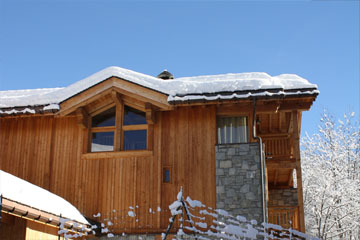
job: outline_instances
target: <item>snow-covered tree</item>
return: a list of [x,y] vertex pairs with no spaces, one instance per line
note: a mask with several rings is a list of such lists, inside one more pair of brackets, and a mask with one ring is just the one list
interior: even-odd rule
[[319,133],[312,136],[306,135],[302,140],[302,156],[304,199],[305,208],[306,228],[308,233],[323,239],[360,239],[360,130],[359,123],[354,120],[354,113],[349,114],[345,114],[342,120],[335,121],[334,117],[328,114],[324,111],[319,127]]

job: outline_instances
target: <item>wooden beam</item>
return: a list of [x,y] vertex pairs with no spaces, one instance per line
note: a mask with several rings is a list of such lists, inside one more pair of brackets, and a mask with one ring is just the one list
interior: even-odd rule
[[271,133],[267,133],[259,134],[260,137],[265,138],[277,139],[280,138],[286,138],[290,137],[290,134],[288,133],[278,132],[275,132]]
[[104,111],[105,107],[107,110],[108,106],[115,105],[112,98],[109,96],[110,97],[100,99],[91,103],[85,107],[89,115],[92,116],[96,115],[101,112]]
[[152,105],[150,103],[146,103],[145,105],[146,119],[147,123],[150,124],[154,124],[155,122],[155,115]]
[[269,183],[269,187],[270,191],[272,189],[290,189],[292,188],[287,185],[280,184],[282,185],[279,184],[275,186],[274,184]]
[[293,170],[291,170],[289,174],[288,186],[291,187],[293,187]]
[[128,150],[130,151],[110,152],[97,152],[87,153],[82,155],[82,159],[90,160],[109,159],[119,158],[123,159],[134,157],[148,157],[153,155],[153,151],[143,150]]
[[79,107],[85,106],[91,103],[100,98],[112,93],[114,89],[121,94],[129,96],[135,99],[138,99],[143,102],[149,102],[163,110],[170,110],[174,107],[167,102],[167,95],[147,88],[115,77],[112,77],[78,94],[71,97],[65,101],[60,104],[60,110],[57,114],[64,116],[69,114],[75,111]]
[[114,100],[116,108],[116,113],[115,117],[116,125],[115,123],[116,128],[114,134],[114,151],[120,151],[122,147],[123,138],[122,133],[123,121],[124,109],[124,105],[121,97],[119,93],[114,90],[112,92],[112,99]]
[[269,170],[276,169],[293,169],[297,167],[296,163],[293,159],[280,161],[275,159],[267,159],[266,162],[266,166]]
[[268,130],[271,134],[273,132],[272,123],[272,115],[270,114],[268,114]]
[[122,102],[121,95],[113,89],[111,93],[111,96],[116,105],[121,104]]
[[303,197],[302,180],[301,163],[300,156],[299,127],[299,113],[297,110],[292,112],[293,134],[293,138],[294,156],[296,160],[296,164],[297,186],[297,191],[299,206],[299,216],[300,230],[301,232],[305,232],[305,225],[304,208]]
[[79,107],[85,106],[94,101],[102,97],[111,93],[112,82],[108,80],[106,81],[101,83],[79,94],[74,96],[60,104],[60,110],[57,114],[64,116],[69,114],[76,110]]
[[115,77],[111,79],[113,80],[113,85],[119,93],[138,99],[144,102],[149,102],[154,105],[164,110],[170,110],[174,107],[169,104],[167,100],[168,96],[166,94],[160,93],[150,89],[129,82]]
[[[239,115],[246,113],[252,112],[253,109],[252,102],[244,101],[246,102],[235,102],[231,104],[218,104],[217,109],[217,115],[225,116],[230,115],[228,116]],[[275,113],[279,107],[279,103],[274,101],[268,102],[263,101],[258,103],[257,104],[257,113]],[[206,104],[208,103],[203,103]]]
[[88,114],[86,110],[84,109],[86,108],[81,107],[76,110],[77,122],[80,127],[84,128],[88,128]]
[[274,183],[273,183],[275,187],[277,184],[279,172],[278,170],[275,170]]
[[310,109],[312,105],[313,102],[312,101],[308,102],[306,100],[306,102],[298,100],[299,101],[287,101],[283,102],[280,106],[279,111],[283,111],[296,110],[305,111]]
[[279,120],[278,124],[278,128],[279,132],[281,132],[282,126],[282,120],[281,122],[282,118],[282,114],[281,113],[277,113],[278,117],[278,122]]
[[293,114],[291,114],[290,121],[288,129],[288,133],[291,134],[292,134],[293,130]]
[[[23,218],[28,219],[32,221],[40,222],[55,226],[59,226],[61,219],[61,217],[55,214],[36,209],[9,199],[2,198],[2,207],[1,211],[8,213],[14,216]],[[72,220],[68,220],[64,225],[65,228],[74,230],[75,231],[87,232],[91,232],[91,228],[82,223]]]

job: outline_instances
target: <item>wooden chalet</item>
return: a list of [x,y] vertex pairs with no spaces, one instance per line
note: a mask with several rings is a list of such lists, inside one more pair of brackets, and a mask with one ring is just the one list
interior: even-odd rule
[[[253,218],[305,231],[301,168],[299,142],[302,112],[310,109],[318,94],[317,86],[296,75],[285,74],[274,77],[264,73],[251,73],[175,78],[167,71],[155,77],[116,67],[110,67],[65,88],[0,91],[0,170],[27,181],[63,198],[72,204],[87,218],[106,225],[112,234],[161,234],[167,229],[171,215],[168,207],[176,198],[179,188],[183,188],[184,195],[200,201],[208,207],[224,209],[235,215],[243,212],[249,219]],[[3,207],[1,213],[0,238],[4,239],[26,227],[23,214],[13,214],[9,208]],[[243,201],[252,201],[259,209],[259,215],[251,216],[252,210],[244,211]],[[28,225],[40,223],[35,217],[27,220]],[[231,197],[232,204],[227,203]]]

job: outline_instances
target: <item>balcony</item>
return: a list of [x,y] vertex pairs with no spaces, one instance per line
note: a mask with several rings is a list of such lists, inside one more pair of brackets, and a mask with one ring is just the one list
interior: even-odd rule
[[291,227],[293,229],[300,230],[299,221],[299,210],[298,206],[294,206],[296,207],[268,207],[268,222],[274,224],[282,226],[284,228],[289,228]]

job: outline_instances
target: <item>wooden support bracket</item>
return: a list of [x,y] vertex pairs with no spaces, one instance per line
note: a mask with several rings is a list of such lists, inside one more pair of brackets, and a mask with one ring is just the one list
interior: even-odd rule
[[113,90],[112,89],[111,96],[113,100],[116,104],[117,105],[122,103],[121,95],[117,92],[118,91]]
[[84,107],[81,107],[76,110],[77,121],[78,125],[82,127],[83,128],[88,128],[88,114]]
[[151,104],[150,103],[146,103],[145,105],[146,115],[146,120],[148,124],[154,124],[155,122],[155,113],[153,108]]

